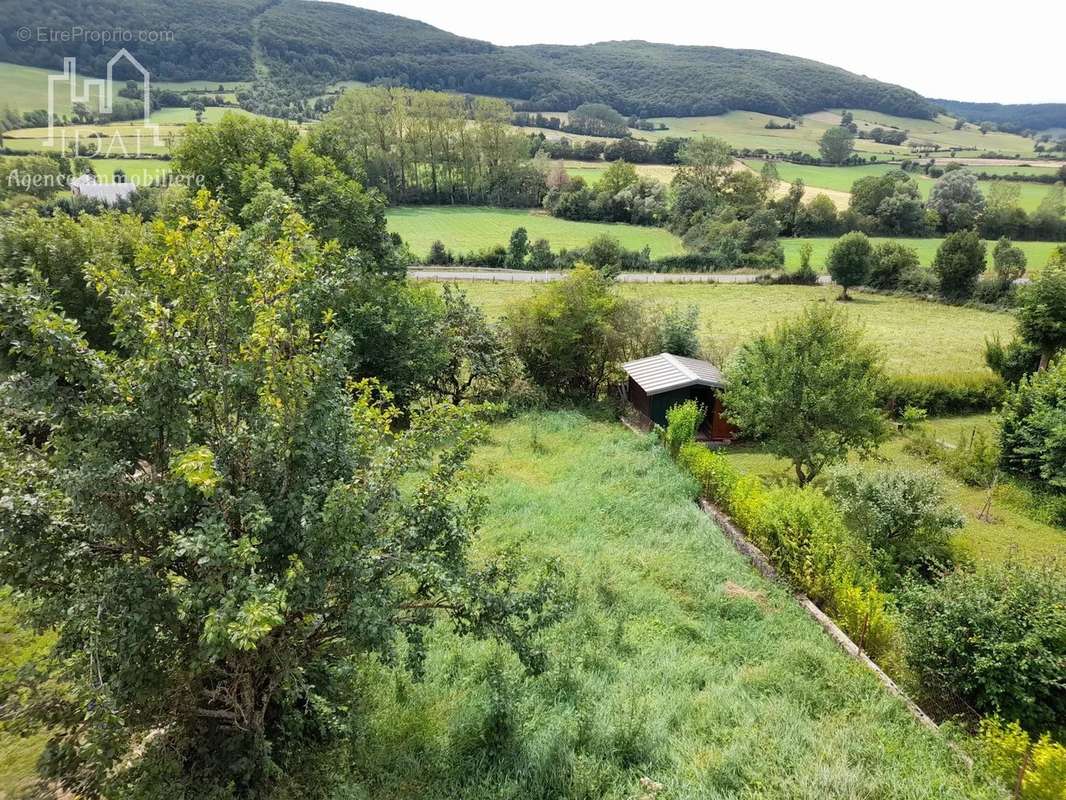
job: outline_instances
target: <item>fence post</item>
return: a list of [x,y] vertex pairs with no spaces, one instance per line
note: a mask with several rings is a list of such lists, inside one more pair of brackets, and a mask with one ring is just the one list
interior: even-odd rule
[[1021,800],[1024,777],[1031,755],[1034,745],[1032,741],[1030,740],[1022,759],[1017,775],[1012,795],[1015,800]]

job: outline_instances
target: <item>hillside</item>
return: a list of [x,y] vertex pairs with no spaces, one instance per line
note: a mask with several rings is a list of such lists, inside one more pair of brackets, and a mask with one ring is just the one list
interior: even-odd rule
[[933,99],[929,102],[941,107],[952,116],[959,116],[976,123],[988,121],[995,124],[1003,130],[1018,132],[1025,130],[1043,131],[1066,128],[1066,103],[1018,104],[983,103],[966,102],[941,99]]
[[10,0],[0,30],[0,61],[55,69],[64,55],[77,55],[82,74],[101,74],[117,45],[111,41],[84,41],[68,44],[39,40],[38,29],[67,31],[92,18],[96,30],[173,31],[156,42],[122,42],[161,81],[252,79],[259,58],[273,73],[325,81],[352,80],[388,80],[418,88],[446,89],[526,100],[530,108],[560,110],[588,101],[606,102],[626,114],[646,116],[680,116],[718,114],[737,109],[781,115],[799,114],[831,107],[860,107],[908,117],[930,117],[932,108],[918,93],[817,62],[763,51],[627,42],[607,42],[583,46],[544,45],[507,47],[460,37],[417,21],[337,4],[289,0],[193,0],[177,8],[160,0],[133,0],[121,4],[92,0],[73,9],[63,0]]

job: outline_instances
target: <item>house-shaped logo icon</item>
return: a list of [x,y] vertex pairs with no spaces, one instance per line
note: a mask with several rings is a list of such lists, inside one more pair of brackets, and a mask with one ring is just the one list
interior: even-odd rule
[[86,78],[81,81],[81,91],[76,70],[76,57],[65,57],[63,61],[63,73],[48,75],[48,135],[45,145],[52,146],[55,140],[56,98],[57,84],[67,82],[71,104],[81,103],[91,107],[95,98],[98,114],[111,114],[114,106],[115,92],[113,76],[116,63],[124,59],[141,75],[143,110],[143,127],[152,131],[155,145],[163,145],[158,126],[150,122],[151,105],[150,94],[150,74],[128,50],[121,48],[107,63],[105,78]]

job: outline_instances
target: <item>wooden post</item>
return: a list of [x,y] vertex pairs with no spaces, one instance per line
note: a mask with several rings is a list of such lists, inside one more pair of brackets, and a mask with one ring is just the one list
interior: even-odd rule
[[1034,746],[1032,741],[1030,740],[1025,752],[1018,771],[1012,795],[1015,800],[1021,800],[1024,777],[1031,755]]

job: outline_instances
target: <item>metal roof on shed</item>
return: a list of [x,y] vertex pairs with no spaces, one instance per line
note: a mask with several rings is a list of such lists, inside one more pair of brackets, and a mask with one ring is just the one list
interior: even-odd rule
[[663,353],[623,364],[623,369],[649,396],[691,385],[701,385],[716,388],[724,388],[726,384],[725,377],[716,366],[706,361]]

